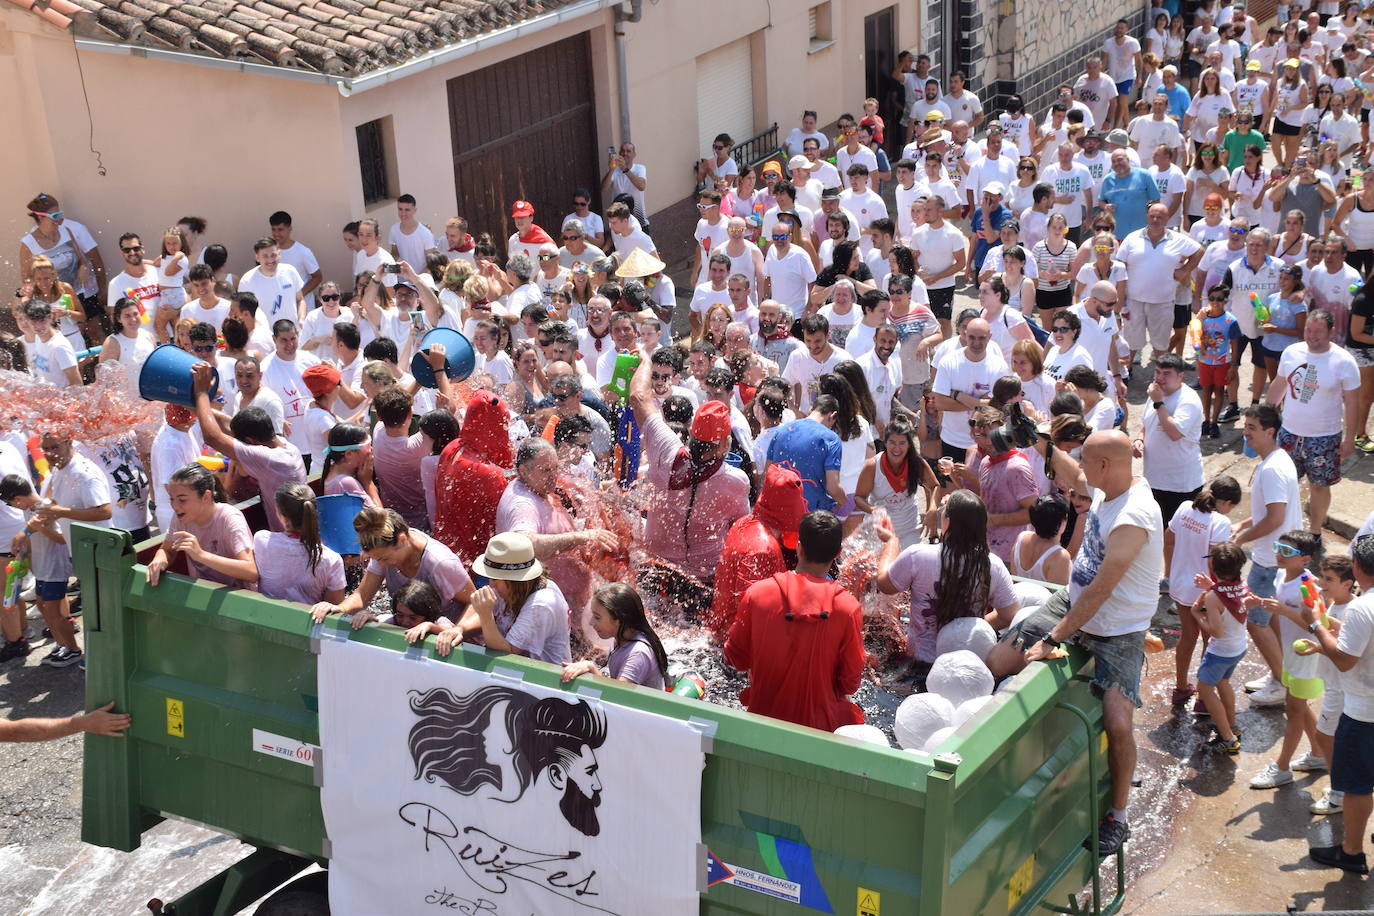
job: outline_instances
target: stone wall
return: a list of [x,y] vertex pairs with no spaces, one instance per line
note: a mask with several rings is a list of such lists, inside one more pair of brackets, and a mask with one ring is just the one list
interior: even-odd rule
[[[1083,72],[1086,58],[1100,52],[1104,41],[1110,36],[1117,19],[1124,18],[1132,24],[1131,34],[1143,38],[1146,9],[1138,0],[1083,0],[1073,3],[1047,2],[1043,0],[1006,0],[998,6],[999,16],[996,27],[999,67],[996,98],[1003,99],[1012,92],[1019,92],[1037,118],[1042,119],[1058,85],[1072,82]],[[993,107],[1001,107],[995,100]]]

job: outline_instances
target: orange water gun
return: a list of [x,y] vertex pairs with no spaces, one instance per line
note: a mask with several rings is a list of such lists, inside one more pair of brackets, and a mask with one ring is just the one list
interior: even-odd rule
[[1304,571],[1300,578],[1300,593],[1303,599],[1305,606],[1315,611],[1322,626],[1329,628],[1330,622],[1325,604],[1319,592],[1313,577],[1309,571]]
[[38,474],[40,487],[50,473],[50,466],[41,449],[41,439],[37,436],[30,436],[26,442],[30,460]]

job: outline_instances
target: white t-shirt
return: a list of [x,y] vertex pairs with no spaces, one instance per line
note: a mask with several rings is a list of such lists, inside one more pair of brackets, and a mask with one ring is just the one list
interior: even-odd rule
[[272,420],[275,432],[279,435],[283,434],[285,409],[280,397],[268,387],[265,378],[253,399],[247,403],[243,401],[241,392],[236,390],[232,396],[226,400],[228,415],[232,417],[246,407],[258,407],[264,410]]
[[830,356],[823,361],[817,361],[811,355],[810,351],[804,348],[793,351],[781,376],[791,384],[800,385],[801,395],[797,413],[801,416],[808,415],[815,397],[819,394],[818,379],[820,375],[833,371],[835,366],[851,358],[850,354],[837,347],[832,347]]
[[323,308],[315,308],[308,312],[304,323],[299,332],[299,343],[303,346],[305,342],[316,337],[331,338],[309,350],[321,360],[333,358],[332,332],[335,324],[340,322],[357,325],[351,310],[340,310],[338,315],[332,317],[326,314]]
[[[933,392],[950,397],[956,391],[980,398],[988,397],[996,380],[1009,373],[1008,365],[1002,357],[989,348],[981,361],[968,360],[965,348],[956,346],[939,360]],[[966,449],[974,444],[967,425],[968,414],[956,410],[942,414],[941,440],[952,447]]]
[[1068,227],[1072,229],[1082,224],[1086,208],[1087,193],[1094,191],[1096,180],[1087,166],[1075,161],[1066,169],[1061,168],[1057,162],[1041,170],[1040,181],[1053,185],[1056,197],[1071,195],[1074,199],[1067,203],[1052,203],[1051,212],[1060,212],[1065,216]]
[[787,136],[784,142],[789,157],[803,155],[804,142],[809,139],[815,139],[819,144],[819,148],[823,153],[827,148],[830,142],[824,133],[817,131],[806,133],[799,127],[794,127]]
[[851,154],[843,145],[835,150],[835,165],[841,177],[847,177],[848,169],[852,164],[859,163],[867,166],[871,173],[878,171],[878,163],[876,155],[871,149],[860,144],[855,152]]
[[[880,361],[870,342],[870,349],[855,358],[865,375],[875,406],[875,418],[879,424],[887,424],[891,418],[891,403],[894,396],[899,393],[904,382],[903,375],[902,362],[896,351],[889,357],[886,364]],[[851,339],[856,335],[851,332]]]
[[1076,342],[1066,350],[1061,350],[1056,346],[1046,355],[1044,369],[1046,374],[1055,381],[1060,381],[1070,369],[1082,365],[1094,368],[1091,355],[1081,344]]
[[1122,242],[1114,256],[1127,267],[1127,296],[1132,300],[1145,303],[1170,303],[1174,301],[1177,285],[1173,274],[1185,260],[1201,249],[1201,245],[1186,235],[1169,229],[1157,245],[1146,236],[1148,229],[1140,229],[1129,234]]
[[279,397],[283,407],[283,419],[292,425],[286,437],[303,454],[311,453],[312,445],[307,436],[304,424],[300,422],[313,402],[313,397],[301,377],[304,370],[320,362],[313,354],[298,350],[294,361],[287,361],[275,354],[262,362],[262,386],[268,388]]
[[[316,403],[311,403],[304,416],[292,421],[293,434],[299,426],[301,431],[299,437],[306,445],[300,448],[302,454],[311,456],[311,469],[318,472],[323,466],[329,433],[338,422],[338,417],[333,413],[320,407]],[[336,402],[342,406],[342,401]]]
[[655,242],[641,229],[632,229],[628,235],[621,235],[612,231],[610,237],[616,252],[623,259],[628,258],[629,254],[637,248],[651,254],[656,250]]
[[1153,152],[1157,147],[1162,146],[1177,149],[1182,147],[1182,137],[1177,123],[1166,115],[1163,119],[1156,121],[1150,115],[1134,119],[1128,128],[1128,134],[1137,144],[1137,150],[1142,162],[1153,162]]
[[141,277],[133,277],[125,270],[113,278],[108,285],[108,302],[111,307],[122,297],[135,298],[143,307],[149,318],[153,317],[160,304],[160,288],[157,281],[157,271],[150,263]]
[[[1204,513],[1194,508],[1192,502],[1184,502],[1178,507],[1169,523],[1169,529],[1175,536],[1170,560],[1169,593],[1173,601],[1185,605],[1192,605],[1202,593],[1194,583],[1195,574],[1208,572],[1207,554],[1212,546],[1230,540],[1232,525],[1226,517],[1214,511]],[[1238,654],[1222,652],[1223,656]]]
[[785,255],[779,258],[777,245],[771,245],[764,258],[764,274],[771,280],[771,298],[788,307],[796,314],[800,314],[808,299],[808,285],[816,280],[816,272],[809,256],[800,248],[790,245]]
[[1091,80],[1086,73],[1077,79],[1073,87],[1075,96],[1088,107],[1097,123],[1105,122],[1111,102],[1118,94],[1114,80],[1104,72],[1095,80]]
[[[635,186],[620,167],[612,173],[609,192],[611,198],[627,193],[631,196],[635,203],[634,209],[636,214],[647,214],[644,203],[644,191]],[[646,169],[644,165],[637,163],[630,165],[629,173],[643,182],[647,181]]]
[[949,111],[952,122],[962,120],[967,122],[971,125],[975,117],[984,111],[983,105],[975,93],[966,89],[958,96],[947,94],[941,99]]
[[1109,382],[1115,375],[1112,348],[1112,341],[1118,331],[1118,320],[1115,312],[1098,319],[1089,315],[1085,306],[1080,303],[1070,308],[1079,318],[1082,326],[1077,345],[1087,351],[1090,357],[1092,368],[1109,381],[1107,396],[1114,397],[1114,386]]
[[866,230],[875,219],[888,217],[888,212],[886,205],[881,196],[869,189],[856,194],[852,189],[847,189],[841,192],[840,199],[842,208],[857,218],[859,231]]
[[[283,248],[279,246],[280,262],[294,268],[302,279],[308,283],[315,272],[321,268],[311,249],[299,242],[294,242],[290,248]],[[313,310],[316,305],[314,291],[305,296],[305,302],[307,310]]]
[[341,555],[322,545],[320,558],[312,572],[306,550],[300,539],[286,533],[263,530],[253,536],[254,557],[259,573],[258,591],[266,597],[311,605],[322,600],[326,591],[345,589],[344,565]]
[[228,315],[231,303],[225,299],[217,299],[216,304],[210,308],[204,308],[199,299],[194,299],[189,301],[181,307],[179,315],[181,319],[189,318],[196,321],[202,321],[212,324],[218,334],[224,320]]
[[305,283],[295,268],[285,264],[278,264],[275,274],[270,277],[263,275],[260,267],[254,267],[241,277],[238,288],[239,292],[251,292],[256,296],[259,306],[257,321],[269,330],[276,321],[286,319],[294,323],[298,321],[296,302]]
[[400,261],[405,261],[418,273],[423,272],[426,262],[426,254],[429,250],[438,248],[434,235],[424,223],[418,222],[415,230],[407,235],[399,222],[390,227],[388,234],[388,245],[395,248]]
[[1119,44],[1114,35],[1104,42],[1103,49],[1107,56],[1108,62],[1107,71],[1113,81],[1119,83],[1136,78],[1135,55],[1141,52],[1141,44],[1133,37],[1127,34]]
[[150,454],[151,488],[156,504],[156,516],[159,529],[166,533],[174,516],[164,486],[175,471],[193,462],[200,455],[202,445],[200,428],[197,424],[185,432],[164,424],[159,430],[153,441]]
[[696,282],[707,282],[711,252],[728,241],[727,229],[729,220],[723,216],[713,225],[705,219],[698,219],[693,235],[697,247],[701,253],[699,272]]
[[1353,357],[1343,348],[1333,344],[1324,353],[1313,354],[1305,342],[1300,341],[1285,348],[1279,361],[1277,377],[1284,380],[1283,429],[1297,436],[1308,437],[1337,435],[1342,432],[1344,411],[1343,395],[1348,391],[1357,391],[1360,387],[1359,368]]
[[25,344],[30,370],[35,377],[40,378],[59,388],[65,388],[70,384],[65,374],[66,369],[75,367],[77,363],[72,345],[60,334],[54,332],[46,342],[36,338],[33,342]]
[[150,480],[133,436],[123,436],[96,443],[79,443],[78,450],[103,471],[111,496],[112,517],[109,521],[109,526],[135,532],[148,525],[151,519],[149,508]]
[[1147,535],[1146,545],[1135,556],[1111,593],[1094,614],[1082,627],[1083,631],[1095,636],[1106,637],[1142,631],[1148,627],[1158,604],[1158,584],[1163,565],[1163,524],[1159,508],[1146,481],[1138,478],[1130,488],[1112,500],[1107,500],[1101,491],[1097,492],[1085,523],[1082,544],[1072,566],[1070,584],[1070,603],[1076,603],[1085,588],[1094,581],[1104,560],[1110,535],[1119,526],[1133,526],[1143,529]]
[[1360,658],[1353,668],[1341,674],[1341,686],[1344,692],[1343,713],[1360,722],[1374,722],[1374,646],[1370,643],[1374,635],[1374,595],[1362,595],[1346,606],[1337,643],[1338,650],[1350,655]]
[[1279,503],[1284,505],[1284,519],[1278,530],[1249,542],[1253,564],[1275,569],[1277,562],[1272,546],[1273,541],[1285,532],[1303,528],[1303,515],[1296,468],[1290,455],[1283,448],[1275,448],[1257,467],[1251,485],[1251,517],[1257,525],[1265,518],[1269,506]]
[[[370,272],[377,274],[383,264],[395,264],[395,259],[386,248],[379,245],[376,253],[369,255],[362,249],[354,252],[352,276],[356,277],[363,272]],[[387,274],[382,276],[384,285],[395,286],[395,275]]]
[[1182,385],[1179,390],[1164,397],[1163,402],[1175,425],[1183,435],[1181,439],[1174,441],[1164,432],[1157,412],[1147,403],[1142,422],[1144,444],[1144,474],[1152,488],[1175,493],[1191,492],[1203,484],[1203,465],[1200,447],[1201,428],[1203,417],[1202,404],[1199,396],[1189,385]]
[[[958,253],[967,251],[968,240],[959,229],[946,221],[938,229],[926,224],[912,232],[911,247],[919,253],[919,266],[929,274],[941,273],[952,266]],[[946,289],[956,285],[957,275],[950,275],[940,280],[926,283],[927,289]]]

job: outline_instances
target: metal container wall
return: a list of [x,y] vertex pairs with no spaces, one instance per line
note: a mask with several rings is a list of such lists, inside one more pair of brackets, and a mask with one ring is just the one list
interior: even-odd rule
[[[937,756],[876,747],[658,691],[597,680],[603,701],[697,722],[712,738],[702,785],[702,842],[715,859],[801,888],[802,905],[730,883],[716,883],[701,893],[702,914],[875,913],[953,916],[1030,912],[1041,900],[1061,904],[1091,880],[1098,864],[1083,847],[1108,788],[1100,704],[1088,690],[1091,661],[1077,653],[1066,661],[1031,667],[946,742]],[[76,524],[73,556],[86,601],[87,695],[132,712],[134,725],[125,741],[86,740],[82,839],[97,845],[132,851],[143,832],[167,815],[209,825],[253,844],[324,862],[327,847],[313,767],[256,751],[254,730],[314,744],[318,742],[316,669],[311,622],[304,607],[166,574],[152,590],[124,532]],[[558,687],[558,669],[540,662],[464,647],[449,662],[485,670],[497,662],[542,685]],[[354,639],[406,652],[400,629],[372,627],[353,633],[336,617],[324,626]]]

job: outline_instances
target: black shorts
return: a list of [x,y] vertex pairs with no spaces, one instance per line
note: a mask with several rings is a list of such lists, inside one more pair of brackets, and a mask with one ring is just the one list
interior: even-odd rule
[[1059,290],[1036,290],[1036,305],[1042,312],[1046,310],[1055,310],[1072,305],[1073,293],[1072,284]]
[[1184,304],[1175,304],[1172,327],[1175,330],[1183,329],[1188,327],[1192,319],[1191,306]]
[[1236,340],[1232,341],[1233,353],[1231,361],[1233,365],[1240,367],[1247,347],[1250,351],[1251,363],[1256,368],[1266,368],[1264,357],[1264,349],[1261,343],[1261,338],[1251,338],[1243,335]]
[[1297,136],[1301,133],[1302,127],[1288,124],[1280,119],[1274,118],[1272,132],[1275,135],[1288,136]]
[[1081,244],[1084,227],[1081,225],[1076,227],[1068,228],[1066,232],[1066,238],[1077,246]]
[[105,309],[101,304],[98,296],[78,294],[78,298],[88,319],[100,318],[105,316]]
[[928,289],[929,307],[936,318],[948,321],[952,320],[952,309],[955,293],[955,287],[951,286],[943,289]]
[[1361,277],[1367,279],[1370,275],[1371,269],[1374,269],[1374,250],[1368,249],[1358,249],[1349,251],[1346,259],[1346,263],[1360,273]]
[[[942,458],[949,458],[956,462],[962,463],[966,461],[968,457],[968,453],[967,448],[955,446],[948,443],[941,439],[940,444]],[[962,414],[955,412],[951,414],[947,413],[945,417],[954,416],[961,422],[965,422]]]
[[1182,62],[1182,77],[1185,79],[1191,79],[1199,77],[1202,71],[1202,65],[1190,57],[1185,57]]
[[1261,351],[1266,362],[1273,361],[1276,365],[1282,355],[1282,350],[1274,350],[1264,347],[1261,342],[1257,348]]
[[1370,116],[1370,109],[1362,107],[1360,110],[1359,119],[1361,123],[1366,125],[1369,124]]

